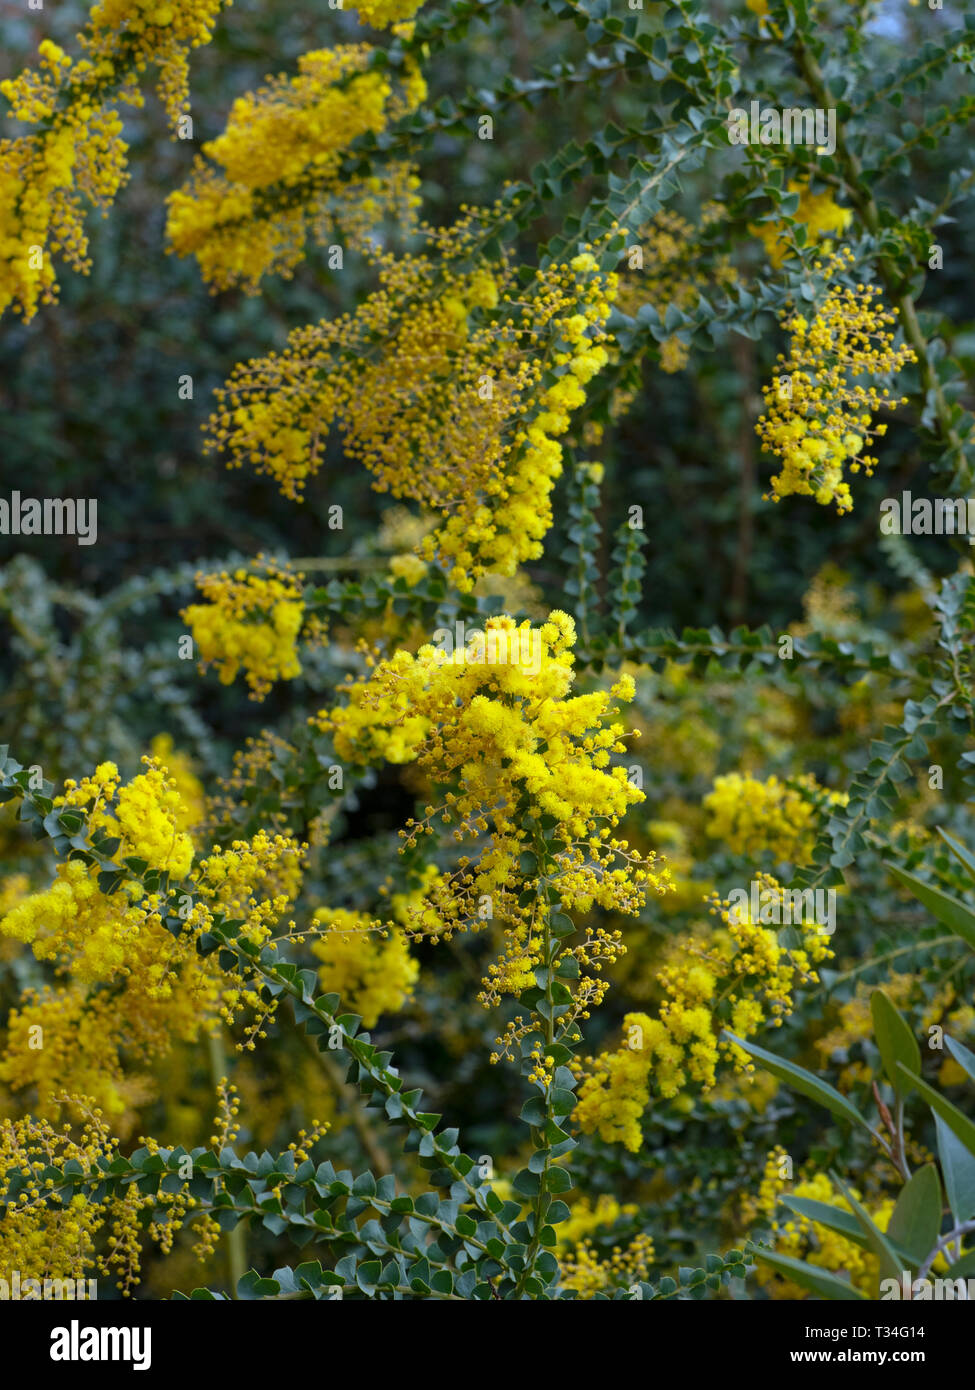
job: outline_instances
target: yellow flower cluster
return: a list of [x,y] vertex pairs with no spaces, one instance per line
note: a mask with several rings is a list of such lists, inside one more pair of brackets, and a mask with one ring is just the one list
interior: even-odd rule
[[[104,1207],[77,1196],[65,1202],[61,1196],[49,1191],[50,1181],[41,1178],[44,1169],[76,1162],[87,1172],[92,1171],[99,1158],[111,1147],[103,1123],[97,1118],[85,1123],[78,1139],[72,1138],[67,1123],[61,1131],[42,1119],[0,1119],[0,1205],[5,1216],[0,1224],[0,1268],[8,1282],[14,1269],[20,1272],[22,1288],[24,1281],[80,1277],[96,1266],[95,1238],[104,1220]],[[18,1172],[29,1179],[17,1194],[12,1190],[11,1179]]]
[[[761,1028],[779,1026],[790,1011],[797,984],[817,981],[814,965],[833,956],[826,939],[814,924],[800,927],[802,947],[789,951],[779,943],[777,932],[751,919],[750,910],[716,902],[711,911],[719,912],[725,927],[713,932],[703,947],[692,936],[675,941],[671,960],[658,971],[657,980],[664,996],[656,1017],[634,1012],[623,1018],[623,1046],[572,1064],[582,1079],[574,1119],[584,1133],[595,1133],[607,1143],[619,1142],[635,1153],[642,1143],[640,1121],[654,1086],[663,1098],[674,1098],[690,1083],[709,1090],[715,1085],[717,1065],[723,1054],[740,1070],[752,1069],[746,1054],[736,1044],[718,1040],[725,1026],[743,1039],[755,1035]],[[759,877],[764,891],[781,896],[782,890],[770,876]]]
[[75,859],[60,861],[52,884],[15,902],[0,921],[0,937],[29,945],[37,959],[53,963],[58,982],[42,991],[26,990],[10,1017],[0,1077],[16,1090],[35,1088],[39,1113],[50,1115],[60,1088],[94,1097],[120,1133],[134,1121],[133,1108],[153,1094],[147,1079],[122,1068],[122,1050],[144,1059],[164,1055],[178,1040],[191,1041],[222,1017],[230,1023],[239,1010],[257,1004],[257,996],[218,969],[214,957],[199,955],[196,942],[213,926],[215,913],[243,922],[242,933],[257,945],[266,943],[300,889],[302,848],[290,837],[259,832],[250,842],[238,841],[193,863],[193,844],[181,826],[188,814],[165,771],[147,758],[148,771],[121,786],[116,765],[107,762],[79,783],[68,782],[56,805],[83,813],[88,819],[88,843],[117,837],[116,862],[131,858],[182,883],[178,909],[183,928],[174,932],[163,897],[128,879],[110,894],[99,889],[98,867]]
[[706,834],[719,840],[735,854],[752,857],[769,850],[776,859],[799,865],[806,863],[812,852],[823,811],[845,805],[849,799],[846,793],[829,791],[821,787],[812,775],[806,774],[785,782],[774,776],[762,780],[732,772],[715,778],[712,791],[703,799],[703,806],[710,816]]
[[[175,1037],[194,1037],[200,1029],[200,1005],[217,998],[192,941],[178,941],[164,927],[159,899],[130,882],[109,896],[98,889],[97,870],[75,859],[60,863],[53,884],[16,902],[0,921],[0,936],[30,945],[36,958],[53,962],[58,975],[67,981],[38,992],[28,989],[10,1016],[0,1075],[13,1089],[36,1088],[39,1114],[48,1115],[61,1089],[90,1095],[118,1122],[145,1094],[139,1077],[124,1078],[119,1050],[128,1043],[145,1055],[170,1046]],[[69,781],[55,805],[84,812],[93,835],[119,837],[118,859],[133,857],[180,880],[190,872],[194,850],[189,836],[178,828],[183,807],[164,770],[148,759],[148,772],[121,786],[117,766],[107,762],[79,783]]]
[[[594,1058],[574,1063],[573,1067],[583,1078],[574,1115],[575,1122],[584,1133],[597,1134],[605,1143],[621,1143],[632,1152],[637,1152],[642,1144],[641,1118],[649,1103],[654,1052],[666,1045],[666,1029],[656,1020],[643,1013],[626,1014],[623,1023],[624,1035],[635,1045],[605,1052]],[[674,1047],[672,1059],[681,1055],[679,1047]],[[643,1045],[648,1038],[651,1043],[649,1049]]]
[[272,834],[262,829],[249,840],[234,840],[229,847],[215,846],[209,855],[201,860],[193,876],[197,901],[187,921],[203,930],[208,928],[211,914],[217,912],[244,923],[240,932],[255,945],[263,945],[270,939],[276,925],[292,908],[302,886],[305,847],[287,833]]
[[264,560],[259,573],[240,569],[231,576],[228,572],[198,575],[197,584],[206,602],[189,606],[180,614],[187,623],[201,655],[201,670],[214,663],[222,684],[230,684],[242,668],[253,699],[262,700],[277,679],[293,679],[302,673],[296,647],[305,612],[302,591],[303,577]]
[[31,945],[39,959],[71,958],[74,971],[83,981],[110,977],[126,964],[125,942],[136,939],[145,921],[144,909],[132,903],[128,894],[116,904],[100,893],[84,865],[76,860],[59,866],[54,886],[22,900],[3,920],[0,929],[7,936]]
[[[825,1173],[816,1173],[801,1177],[794,1185],[779,1177],[786,1151],[778,1146],[769,1153],[758,1195],[744,1203],[744,1215],[751,1225],[761,1216],[770,1224],[777,1253],[800,1259],[811,1265],[840,1274],[869,1297],[876,1297],[880,1266],[877,1257],[836,1231],[786,1210],[778,1212],[779,1197],[788,1190],[795,1197],[817,1201],[849,1212],[853,1210]],[[756,1273],[759,1283],[767,1286],[772,1298],[790,1300],[808,1298],[808,1292],[792,1281],[785,1279],[759,1260]],[[895,1206],[894,1200],[885,1199],[876,1204],[867,1203],[868,1213],[882,1232],[886,1230]],[[862,1194],[851,1186],[851,1190],[858,1201],[864,1202]]]
[[[171,1252],[175,1236],[190,1217],[202,1217],[194,1253],[199,1260],[212,1254],[220,1228],[183,1184],[174,1191],[166,1184],[144,1193],[133,1182],[121,1193],[97,1191],[98,1179],[119,1156],[118,1137],[111,1134],[101,1111],[89,1098],[62,1094],[60,1104],[79,1116],[76,1139],[69,1123],[57,1129],[49,1121],[32,1117],[0,1121],[0,1207],[5,1215],[0,1225],[0,1266],[9,1280],[11,1271],[19,1272],[22,1298],[71,1298],[62,1281],[103,1275],[115,1282],[126,1297],[140,1281],[144,1240],[147,1229],[163,1255]],[[43,1176],[48,1168],[65,1169],[70,1165],[89,1190],[64,1197],[52,1176]],[[139,1137],[151,1156],[159,1153],[160,1144],[150,1137]],[[303,1141],[310,1144],[322,1131],[317,1126]],[[74,1297],[86,1297],[80,1288]]]
[[524,286],[507,263],[469,270],[485,234],[482,216],[469,210],[452,229],[425,228],[426,251],[398,259],[377,252],[381,286],[353,313],[293,332],[286,350],[239,366],[218,395],[218,407],[205,426],[208,450],[225,449],[231,466],[249,465],[275,478],[285,496],[300,500],[309,479],[319,471],[330,431],[341,430],[345,452],[373,473],[375,490],[415,501],[438,516],[441,524],[423,543],[421,554],[450,566],[450,582],[467,591],[482,573],[513,574],[521,563],[538,557],[552,520],[550,495],[563,464],[559,436],[569,431],[571,414],[585,403],[585,385],[607,362],[604,327],[616,289],[616,276],[602,272],[589,251],[541,270]]
[[30,892],[30,880],[28,875],[24,873],[15,873],[0,879],[0,915],[4,915],[8,912]]
[[416,66],[407,64],[394,89],[389,69],[369,68],[372,51],[368,45],[347,45],[305,53],[299,60],[297,77],[277,76],[256,92],[236,99],[223,134],[204,145],[187,185],[169,196],[167,231],[171,250],[180,256],[194,255],[213,292],[238,285],[255,294],[262,276],[275,271],[289,277],[301,260],[308,235],[328,246],[339,232],[357,243],[388,213],[409,225],[418,202],[419,181],[406,164],[392,162],[382,174],[359,179],[342,178],[342,159],[359,136],[381,133],[390,123],[421,105],[427,87]]
[[29,321],[40,306],[57,298],[56,256],[80,274],[89,270],[85,204],[106,210],[127,178],[126,151],[117,103],[143,104],[139,80],[149,62],[159,67],[159,93],[171,121],[176,122],[187,107],[187,53],[211,38],[214,18],[228,0],[180,0],[180,4],[146,0],[100,0],[91,11],[87,28],[77,37],[85,55],[77,61],[49,39],[39,44],[38,66],[0,84],[0,93],[9,101],[13,118],[38,128],[34,133],[0,141],[0,313],[12,306]]
[[[755,427],[764,447],[781,461],[781,471],[772,478],[772,501],[794,494],[811,495],[821,505],[835,504],[840,515],[853,509],[850,485],[844,479],[844,468],[871,476],[878,460],[864,450],[887,430],[885,422],[870,426],[873,412],[905,403],[907,398],[891,399],[888,387],[879,388],[860,379],[891,375],[917,358],[911,347],[894,345],[895,314],[882,308],[879,290],[866,284],[852,287],[828,284],[826,295],[810,322],[797,312],[783,321],[790,333],[789,355],[778,355],[775,381],[763,388],[766,410]],[[827,283],[853,262],[853,252],[837,253],[822,270]]]
[[197,1036],[206,1010],[215,1008],[218,993],[195,949],[195,938],[176,939],[164,927],[157,899],[131,888],[109,896],[100,892],[94,874],[77,860],[60,865],[53,886],[28,897],[0,922],[0,935],[30,944],[37,959],[54,961],[59,976],[68,980],[37,993],[28,990],[11,1014],[0,1076],[15,1089],[36,1089],[38,1113],[48,1116],[59,1088],[82,1088],[102,1106],[120,1129],[133,1104],[146,1098],[136,1077],[124,1079],[119,1051],[127,1045],[143,1057],[166,1051],[176,1039]]
[[[874,1026],[870,1001],[874,987],[860,981],[853,997],[835,1005],[835,1020],[827,1031],[813,1042],[823,1062],[845,1062],[837,1076],[837,1087],[846,1093],[858,1083],[871,1081],[874,1071],[862,1060],[857,1060],[857,1044],[874,1037]],[[951,981],[943,982],[929,999],[922,976],[906,973],[891,976],[884,981],[883,990],[889,1001],[904,1012],[916,1016],[919,1035],[928,1036],[932,1026],[939,1025],[953,1036],[963,1038],[975,1031],[975,1009],[960,996]],[[950,1056],[944,1058],[937,1082],[942,1086],[964,1084],[965,1072]]]
[[434,864],[426,864],[414,871],[407,886],[401,892],[392,892],[393,882],[390,878],[379,889],[381,896],[389,899],[390,909],[393,918],[404,930],[408,939],[417,941],[441,939],[450,933],[450,922],[441,917],[433,908],[431,899],[436,894],[446,897],[449,893],[449,888],[443,876]]
[[352,0],[350,6],[362,21],[377,30],[392,26],[396,30],[408,33],[412,26],[400,22],[411,20],[422,5],[423,0]]
[[411,996],[419,971],[416,961],[410,954],[406,936],[400,928],[372,920],[366,914],[340,909],[319,908],[314,915],[313,929],[322,933],[313,943],[312,952],[323,963],[318,972],[321,989],[340,994],[343,1009],[360,1015],[365,1027],[372,1028],[383,1013],[399,1011]]
[[63,794],[54,798],[55,805],[79,810],[87,816],[92,830],[122,837],[117,853],[121,860],[131,856],[145,860],[150,868],[167,872],[175,879],[183,879],[189,871],[194,853],[191,837],[184,828],[187,816],[176,782],[156,758],[143,758],[147,771],[122,785],[118,767],[111,761],[100,764],[92,775],[79,783],[70,778],[65,781]]
[[[70,961],[74,978],[89,983],[133,966],[127,955],[128,943],[146,944],[142,934],[150,902],[138,885],[129,885],[115,898],[100,894],[92,869],[77,859],[60,862],[53,886],[16,902],[0,923],[0,934],[32,945],[38,959],[51,959],[63,965]],[[176,824],[181,811],[178,793],[163,768],[146,758],[147,771],[123,786],[115,763],[101,763],[92,776],[77,783],[68,779],[63,795],[55,798],[56,806],[80,811],[88,817],[92,832],[119,838],[118,857],[142,859],[149,868],[167,872],[175,879],[183,879],[190,870],[194,854],[191,838]]]
[[[798,985],[818,982],[815,966],[833,957],[826,934],[815,921],[791,922],[791,927],[800,936],[801,946],[789,950],[778,942],[778,929],[769,929],[767,917],[775,924],[791,921],[785,891],[771,875],[761,874],[756,877],[760,892],[759,922],[754,920],[751,908],[712,896],[710,911],[721,919],[727,931],[715,930],[713,938],[714,953],[701,953],[705,965],[727,980],[721,994],[729,1001],[731,1031],[746,1039],[764,1026],[779,1027],[793,1007],[793,996]],[[661,981],[672,993],[681,989],[684,969],[682,964],[661,971]],[[750,1072],[753,1067],[741,1049],[732,1043],[722,1043],[740,1069]]]
[[[623,677],[611,691],[571,696],[574,625],[570,616],[556,610],[539,628],[504,617],[488,619],[484,633],[473,634],[465,650],[449,656],[439,647],[425,646],[415,656],[402,650],[351,687],[349,703],[316,716],[315,725],[332,734],[340,757],[363,764],[384,760],[415,761],[434,784],[448,785],[441,806],[426,806],[425,817],[402,832],[410,845],[431,831],[435,817],[454,827],[454,839],[482,842],[477,859],[462,858],[456,871],[432,881],[427,903],[442,931],[505,923],[503,959],[489,970],[482,1002],[490,1004],[530,983],[539,958],[544,924],[536,909],[519,902],[525,881],[549,875],[567,912],[587,912],[595,905],[626,913],[639,912],[649,892],[667,892],[668,873],[612,835],[620,818],[644,796],[611,761],[612,754],[625,751],[623,726],[604,722],[618,711],[610,701],[633,699],[633,680]],[[569,948],[580,964],[596,970],[620,953],[619,933],[589,927],[582,944]],[[601,982],[586,980],[576,994],[580,1015],[605,990]],[[528,827],[544,816],[551,850],[543,854]]]
[[[713,285],[727,285],[737,281],[737,273],[727,254],[716,258],[704,269],[700,233],[684,216],[664,207],[638,234],[637,243],[642,250],[644,269],[634,269],[622,278],[618,306],[624,312],[634,317],[642,304],[649,303],[663,316],[671,303],[680,309],[696,308],[699,297]],[[665,373],[672,374],[684,369],[688,361],[688,348],[678,337],[672,336],[660,344],[660,366]],[[702,229],[714,221],[722,213],[719,205],[712,203],[704,205],[701,216]],[[631,247],[626,253],[630,257],[635,248]]]
[[[4,1051],[0,1059],[0,1079],[13,1091],[32,1095],[31,1108],[35,1116],[51,1118],[59,1114],[61,1093],[84,1094],[106,1114],[118,1135],[127,1136],[136,1121],[136,1107],[151,1098],[154,1092],[148,1077],[122,1064],[121,1049],[127,1044],[146,1044],[144,1054],[152,1049],[143,1009],[137,1010],[138,1037],[130,1028],[124,1003],[120,1009],[108,993],[70,984],[63,987],[49,987],[40,992],[25,989],[17,1006],[9,1010]],[[166,1026],[173,1040],[190,1025],[194,1035],[193,1010],[187,1010],[180,1022],[167,1011]]]
[[568,1254],[560,1257],[561,1287],[577,1291],[579,1299],[583,1301],[591,1299],[598,1293],[624,1288],[649,1279],[650,1269],[656,1258],[653,1240],[648,1234],[637,1234],[625,1250],[615,1245],[607,1257],[600,1257],[592,1241],[584,1239]]
[[88,27],[78,37],[99,80],[120,82],[122,98],[134,105],[142,105],[142,99],[136,85],[138,77],[150,64],[158,69],[157,90],[170,120],[174,125],[189,106],[188,79],[188,53],[210,42],[218,15],[233,0],[154,0],[98,0],[91,10]]
[[[777,269],[791,253],[791,243],[786,230],[798,222],[805,226],[810,238],[816,240],[842,235],[852,222],[852,212],[836,204],[829,192],[813,193],[807,181],[792,181],[787,184],[787,193],[799,195],[798,207],[787,223],[767,222],[754,225],[751,230],[763,243],[770,262]],[[828,251],[828,241],[822,249]]]
[[166,767],[178,799],[173,808],[176,827],[191,835],[203,827],[206,814],[206,798],[204,788],[194,770],[192,761],[189,756],[175,748],[172,736],[167,733],[159,733],[150,744],[152,759]]
[[[106,209],[126,178],[126,148],[121,138],[122,120],[114,109],[83,93],[92,80],[90,70],[78,79],[80,89],[65,110],[55,109],[63,85],[72,86],[70,57],[48,40],[40,46],[40,69],[0,84],[0,92],[10,101],[13,115],[20,120],[45,125],[38,133],[0,141],[0,313],[12,306],[30,321],[40,304],[53,303],[57,296],[56,255],[81,274],[89,269],[87,234],[84,227],[85,203]],[[91,68],[82,61],[76,69]]]
[[[638,1233],[625,1248],[615,1244],[606,1256],[600,1254],[592,1237],[595,1232],[611,1227],[622,1218],[639,1214],[637,1204],[621,1204],[610,1194],[602,1193],[594,1203],[584,1195],[573,1204],[570,1217],[556,1227],[556,1248],[560,1269],[561,1288],[575,1291],[581,1301],[647,1280],[656,1257],[653,1238],[645,1233]],[[492,1183],[493,1190],[502,1201],[519,1203],[525,1211],[524,1201],[505,1178],[495,1178]]]

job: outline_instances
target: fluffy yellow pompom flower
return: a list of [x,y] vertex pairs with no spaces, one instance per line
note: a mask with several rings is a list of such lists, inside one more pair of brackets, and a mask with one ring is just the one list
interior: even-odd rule
[[55,301],[58,291],[55,258],[62,258],[75,272],[86,273],[90,267],[85,219],[88,205],[106,210],[128,177],[120,104],[143,105],[140,80],[148,64],[158,70],[157,92],[174,127],[188,109],[188,53],[211,39],[216,16],[229,0],[179,0],[179,5],[147,0],[100,0],[91,9],[87,25],[78,37],[84,56],[75,61],[50,39],[38,45],[39,64],[0,84],[0,93],[9,101],[14,118],[38,129],[17,138],[0,140],[0,313],[11,306],[29,320],[41,305]]
[[349,8],[353,9],[361,21],[376,29],[382,29],[393,26],[405,29],[415,27],[406,25],[402,22],[411,20],[422,5],[423,0],[350,0]]
[[312,952],[323,963],[317,974],[323,991],[339,993],[343,1009],[361,1015],[365,1027],[372,1028],[382,1014],[399,1010],[410,997],[419,972],[417,962],[411,957],[406,938],[401,929],[373,921],[364,914],[341,909],[319,908],[314,915],[314,928],[322,934],[313,942]]
[[[103,889],[99,863],[60,859],[50,885],[12,901],[0,920],[0,937],[28,945],[37,959],[53,967],[54,984],[25,991],[10,1018],[0,1078],[14,1090],[33,1090],[40,1113],[55,1114],[61,1090],[87,1095],[104,1108],[119,1133],[135,1122],[135,1107],[153,1095],[148,1078],[123,1065],[122,1055],[146,1060],[166,1054],[179,1039],[188,1042],[260,1001],[255,992],[221,967],[214,955],[201,955],[196,946],[218,917],[241,919],[241,936],[258,947],[266,943],[300,891],[302,847],[290,836],[259,831],[252,839],[217,848],[195,862],[185,808],[175,783],[153,759],[146,758],[147,771],[123,784],[115,763],[105,762],[81,782],[69,781],[55,803],[64,821],[72,811],[87,822],[75,829],[90,848],[146,878],[123,877],[110,892]],[[179,892],[176,909],[181,925],[173,931],[173,900],[149,888],[150,875],[162,873]]]
[[151,752],[155,761],[165,766],[178,797],[178,805],[174,807],[174,817],[178,828],[191,834],[203,825],[206,809],[206,799],[204,787],[195,773],[191,759],[186,754],[175,749],[172,736],[167,733],[159,733],[151,742]]
[[847,803],[847,793],[826,791],[811,775],[803,775],[786,784],[774,776],[761,780],[733,773],[716,777],[712,791],[704,798],[703,805],[710,818],[707,825],[707,834],[722,841],[735,854],[753,856],[767,850],[777,858],[799,865],[807,862],[812,852],[822,812]]
[[[478,842],[479,852],[430,884],[425,903],[443,935],[496,923],[504,929],[500,959],[488,966],[481,1001],[487,1006],[531,986],[540,961],[544,921],[524,900],[523,886],[548,869],[565,912],[588,913],[596,904],[613,912],[638,913],[650,894],[670,891],[669,874],[650,856],[638,854],[613,832],[629,808],[643,800],[643,794],[610,759],[626,750],[624,731],[607,691],[571,694],[575,626],[569,614],[554,610],[538,628],[503,617],[493,618],[457,652],[426,645],[415,656],[401,650],[349,689],[348,703],[323,712],[312,722],[333,738],[339,757],[362,764],[381,761],[416,762],[433,783],[448,786],[441,806],[427,806],[424,821],[408,823],[404,836],[410,846],[432,832],[432,821],[454,826],[454,840]],[[594,975],[623,951],[619,931],[587,926],[584,940],[566,951],[575,955],[578,1007],[582,1018],[606,990]],[[633,693],[625,676],[613,688],[618,699]],[[545,849],[525,822],[546,828]]]
[[[710,1091],[715,1085],[722,1056],[740,1070],[751,1070],[751,1061],[738,1045],[719,1037],[724,1026],[716,1007],[727,999],[731,1015],[731,1030],[745,1039],[765,1028],[778,1026],[789,1013],[797,984],[816,981],[815,965],[832,956],[827,940],[815,924],[800,928],[801,946],[791,951],[779,943],[777,932],[751,920],[749,913],[712,898],[712,910],[724,924],[703,943],[691,936],[674,941],[669,959],[655,977],[664,995],[656,1017],[638,1012],[625,1016],[621,1046],[571,1064],[581,1079],[574,1119],[583,1132],[596,1134],[607,1143],[621,1142],[634,1153],[642,1144],[641,1118],[653,1089],[664,1098],[674,1098],[691,1085]],[[783,891],[772,877],[759,875],[762,890],[781,901]]]
[[[876,1297],[880,1266],[878,1257],[834,1230],[779,1205],[780,1196],[787,1193],[792,1197],[809,1200],[851,1212],[849,1201],[824,1172],[804,1172],[794,1181],[782,1176],[789,1162],[785,1149],[778,1146],[768,1154],[758,1193],[743,1202],[743,1214],[750,1225],[760,1219],[771,1227],[777,1252],[821,1269],[843,1273],[855,1287],[868,1297]],[[793,1281],[785,1279],[759,1260],[757,1272],[758,1281],[774,1299],[794,1300],[808,1298],[808,1291]],[[859,1189],[851,1186],[849,1190],[858,1201],[866,1203],[868,1214],[880,1231],[886,1231],[895,1205],[892,1199],[869,1201]]]
[[112,761],[99,764],[93,775],[78,782],[68,778],[63,795],[55,798],[55,805],[71,807],[87,813],[91,830],[123,838],[118,853],[122,859],[132,856],[145,860],[149,867],[167,872],[175,879],[181,879],[189,872],[194,852],[192,841],[185,828],[187,813],[176,783],[156,759],[144,758],[148,770],[127,783],[121,783],[118,769]]
[[237,570],[232,577],[227,573],[200,575],[197,582],[206,603],[188,606],[182,613],[199,648],[202,668],[215,663],[222,684],[230,684],[242,668],[253,699],[262,699],[277,679],[293,679],[302,673],[296,647],[305,612],[301,585],[304,578],[267,562],[260,573]]
[[788,182],[787,193],[799,195],[798,207],[787,224],[773,223],[758,223],[750,229],[764,244],[770,263],[778,269],[792,250],[785,235],[784,228],[797,222],[805,226],[811,241],[841,235],[851,224],[853,215],[851,211],[836,204],[829,192],[813,193],[807,182],[793,181]]

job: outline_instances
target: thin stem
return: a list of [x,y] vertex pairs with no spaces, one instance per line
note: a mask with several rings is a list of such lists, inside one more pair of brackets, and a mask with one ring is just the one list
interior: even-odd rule
[[316,1057],[330,1082],[346,1103],[349,1116],[372,1167],[383,1176],[392,1172],[390,1160],[378,1142],[373,1128],[360,1102],[359,1093],[346,1083],[336,1062],[325,1051],[320,1051],[313,1039],[305,1032],[300,1035],[309,1051]]
[[[534,837],[534,848],[539,864],[545,864],[545,870],[538,882],[538,896],[535,911],[542,910],[542,958],[545,970],[545,996],[547,1004],[545,1023],[546,1048],[550,1048],[555,1041],[554,999],[552,986],[553,966],[552,938],[549,905],[545,896],[548,883],[547,871],[551,866],[546,845],[537,832]],[[533,1230],[527,1249],[524,1270],[517,1282],[515,1296],[520,1296],[533,1272],[541,1247],[540,1236],[551,1201],[551,1196],[546,1187],[551,1162],[551,1148],[543,1135],[544,1154],[542,1171],[539,1175],[539,1190],[533,1200]],[[551,1094],[554,1088],[550,1078],[545,1085],[544,1107],[547,1122],[551,1117]]]
[[918,1279],[925,1279],[935,1260],[939,1254],[946,1252],[949,1245],[954,1241],[975,1230],[975,1220],[970,1220],[958,1225],[952,1230],[939,1238],[934,1247],[918,1271]]
[[[228,1276],[232,1298],[236,1300],[238,1283],[247,1272],[247,1263],[244,1226],[239,1222],[232,1230],[226,1233],[226,1245]],[[211,1079],[215,1092],[226,1075],[227,1063],[223,1038],[221,1033],[209,1033],[207,1038],[210,1064]]]

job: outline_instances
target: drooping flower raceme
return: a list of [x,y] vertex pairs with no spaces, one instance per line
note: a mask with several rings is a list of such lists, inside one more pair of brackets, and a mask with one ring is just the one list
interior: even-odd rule
[[0,313],[11,306],[29,321],[40,305],[55,301],[58,290],[54,259],[61,258],[76,272],[89,270],[86,205],[106,210],[127,178],[126,155],[118,104],[143,105],[139,83],[148,64],[158,69],[158,93],[174,128],[188,108],[187,68],[189,51],[211,40],[215,18],[229,0],[98,0],[78,41],[85,55],[76,60],[48,38],[39,45],[39,64],[0,84],[15,119],[37,128],[30,133],[0,141]]
[[794,494],[813,496],[820,505],[835,504],[840,515],[853,509],[850,485],[844,478],[844,468],[871,476],[878,460],[866,450],[874,439],[886,434],[886,423],[871,424],[873,413],[907,401],[891,399],[889,388],[863,384],[862,378],[889,376],[917,358],[910,347],[894,345],[895,314],[882,308],[879,290],[869,285],[843,286],[828,283],[853,259],[850,249],[833,257],[822,270],[828,285],[826,296],[810,320],[798,312],[784,318],[790,337],[790,353],[779,356],[775,380],[763,388],[766,410],[755,427],[764,447],[780,461],[781,469],[772,479],[772,501]]
[[[147,1059],[165,1054],[177,1040],[191,1040],[257,1002],[257,994],[196,949],[198,942],[220,916],[242,921],[241,934],[258,947],[269,940],[293,904],[300,887],[302,847],[292,837],[264,832],[196,859],[176,785],[155,761],[147,759],[147,771],[124,784],[114,763],[102,763],[89,778],[68,782],[55,803],[61,815],[76,815],[84,844],[133,871],[106,885],[98,863],[76,858],[61,861],[49,886],[20,898],[0,920],[0,936],[29,946],[37,959],[52,965],[56,982],[42,989],[28,988],[11,1012],[0,1078],[14,1089],[35,1088],[40,1114],[53,1115],[61,1090],[90,1096],[122,1130],[134,1107],[153,1093],[149,1078],[122,1068],[122,1049]],[[162,876],[178,897],[178,919],[163,886],[151,891],[141,876]]]
[[308,52],[298,59],[298,76],[277,76],[258,91],[236,99],[222,135],[204,145],[186,185],[169,196],[167,230],[170,249],[179,256],[194,255],[213,292],[238,285],[255,294],[264,275],[275,272],[289,277],[302,259],[308,236],[325,246],[339,239],[360,244],[387,214],[409,229],[418,203],[419,181],[408,164],[395,160],[364,179],[343,175],[343,159],[358,136],[380,134],[392,122],[416,108],[426,96],[426,84],[415,65],[407,63],[394,81],[391,69],[370,66],[373,49],[360,44]]
[[226,450],[231,466],[249,465],[275,478],[283,494],[297,500],[321,466],[330,432],[340,430],[345,453],[372,472],[376,490],[415,501],[438,516],[440,525],[424,541],[422,554],[449,566],[451,583],[467,591],[482,573],[513,574],[519,564],[540,556],[542,539],[552,523],[550,494],[563,465],[559,437],[569,431],[572,415],[586,400],[585,386],[607,363],[605,323],[616,291],[616,276],[602,270],[590,251],[537,271],[525,286],[505,261],[486,266],[476,252],[486,233],[482,214],[469,213],[453,229],[427,229],[427,252],[398,259],[377,253],[381,285],[354,313],[294,332],[286,350],[239,366],[218,395],[218,407],[207,424],[207,448]]

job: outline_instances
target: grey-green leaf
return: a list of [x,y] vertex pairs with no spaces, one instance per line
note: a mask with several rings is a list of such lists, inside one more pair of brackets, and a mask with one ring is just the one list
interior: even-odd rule
[[783,1205],[793,1212],[829,1229],[834,1230],[861,1247],[866,1247],[867,1243],[859,1224],[853,1214],[847,1211],[816,1200],[785,1195],[780,1199]]
[[975,1124],[956,1107],[920,1077],[909,1073],[899,1062],[898,1069],[902,1071],[910,1084],[945,1122],[962,1143],[970,1154],[975,1155]]
[[725,1030],[723,1036],[734,1042],[766,1070],[791,1087],[822,1105],[840,1118],[870,1130],[869,1124],[846,1097],[828,1083],[806,1070],[769,1052],[753,1043],[748,1042]]
[[930,912],[968,945],[975,950],[975,911],[962,902],[893,865],[887,864],[887,868],[892,875],[907,887]]
[[941,1117],[936,1114],[935,1119],[939,1157],[949,1205],[957,1225],[975,1218],[975,1157],[966,1148]]
[[868,1248],[878,1257],[881,1276],[900,1280],[903,1272],[902,1260],[885,1235],[877,1226],[852,1192],[838,1175],[831,1174],[832,1179],[849,1204],[863,1231],[867,1241]]
[[866,1296],[847,1281],[820,1268],[805,1263],[792,1257],[756,1250],[756,1257],[790,1279],[826,1300],[862,1300]]
[[899,1093],[904,1091],[904,1084],[896,1070],[896,1062],[901,1061],[910,1073],[919,1073],[921,1068],[921,1057],[919,1045],[912,1031],[900,1013],[883,992],[878,989],[871,994],[871,1010],[875,1037],[887,1078]]
[[938,826],[938,833],[975,881],[975,858],[970,851]]
[[966,1073],[971,1080],[975,1082],[975,1054],[961,1043],[945,1035],[944,1040],[953,1059]]
[[889,1242],[907,1251],[914,1261],[920,1264],[932,1250],[940,1232],[942,1217],[942,1198],[940,1182],[934,1164],[929,1163],[917,1170],[901,1191],[886,1231]]

